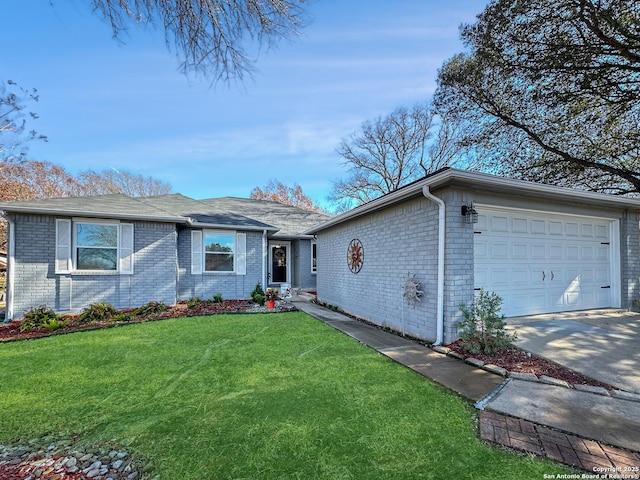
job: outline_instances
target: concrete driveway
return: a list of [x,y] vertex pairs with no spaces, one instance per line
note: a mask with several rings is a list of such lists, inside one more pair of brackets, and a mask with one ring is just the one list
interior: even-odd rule
[[608,309],[539,315],[523,317],[512,317],[507,319],[508,330],[517,332],[518,338],[515,344],[521,348],[592,378],[609,384],[619,389],[640,394],[640,314],[616,309]]

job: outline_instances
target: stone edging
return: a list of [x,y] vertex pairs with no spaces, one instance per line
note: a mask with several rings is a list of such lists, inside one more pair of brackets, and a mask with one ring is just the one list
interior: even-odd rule
[[432,346],[431,348],[438,353],[455,358],[494,374],[514,379],[547,384],[573,389],[586,392],[640,403],[640,394],[633,393],[616,389],[609,391],[605,388],[582,384],[578,384],[573,387],[565,381],[544,375],[538,376],[532,373],[510,372],[504,368],[491,364],[486,364],[481,360],[471,357],[466,357],[444,346]]

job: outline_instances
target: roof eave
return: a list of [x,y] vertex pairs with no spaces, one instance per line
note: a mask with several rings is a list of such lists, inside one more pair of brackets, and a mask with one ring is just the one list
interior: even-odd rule
[[210,228],[219,229],[236,230],[253,231],[257,231],[264,232],[262,231],[276,232],[280,230],[275,227],[271,226],[252,226],[237,224],[223,224],[200,222],[193,221],[189,222],[190,227],[199,228]]
[[448,185],[457,185],[469,188],[492,188],[495,192],[518,194],[525,192],[538,195],[542,198],[557,199],[561,198],[594,205],[640,210],[640,199],[613,196],[601,193],[579,190],[575,190],[563,187],[535,183],[464,170],[447,169],[407,186],[366,203],[303,232],[305,234],[312,235],[318,232],[345,222],[382,209],[406,199],[422,194],[422,190],[425,186],[436,188]]
[[128,220],[152,221],[164,223],[176,223],[180,224],[189,223],[189,219],[185,217],[175,216],[160,216],[116,213],[110,212],[91,212],[75,210],[58,209],[11,206],[13,207],[1,209],[3,214],[20,213],[29,214],[74,217],[115,219]]

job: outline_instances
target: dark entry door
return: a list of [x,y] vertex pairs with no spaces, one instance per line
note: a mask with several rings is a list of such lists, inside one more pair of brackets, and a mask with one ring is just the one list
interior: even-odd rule
[[288,283],[287,272],[288,250],[287,245],[272,245],[271,250],[271,257],[272,261],[271,270],[271,283]]

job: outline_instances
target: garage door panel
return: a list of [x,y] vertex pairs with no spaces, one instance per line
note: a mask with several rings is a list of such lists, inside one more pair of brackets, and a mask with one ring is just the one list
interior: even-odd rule
[[576,309],[606,307],[611,305],[610,289],[600,288],[609,284],[611,275],[610,254],[610,221],[573,216],[515,212],[493,212],[488,209],[480,211],[480,222],[473,228],[480,234],[474,235],[475,287],[494,291],[503,298],[503,313],[510,315],[520,315]]
[[549,235],[556,236],[562,236],[563,234],[563,223],[559,221],[549,221]]
[[547,249],[546,245],[542,244],[532,244],[531,247],[531,258],[535,260],[539,260],[541,259],[543,260],[547,258]]
[[519,234],[530,234],[528,221],[526,218],[514,217],[512,224],[512,233]]
[[565,225],[565,235],[569,237],[575,237],[579,236],[579,223],[577,222],[566,222]]
[[595,260],[609,260],[610,250],[610,246],[608,245],[600,245],[596,247],[595,248]]
[[509,271],[506,269],[492,269],[490,277],[490,282],[498,287],[503,287],[509,285]]
[[563,251],[564,249],[562,245],[554,244],[552,244],[548,246],[548,258],[552,260],[555,259],[562,259],[564,255]]
[[598,224],[596,225],[595,226],[595,238],[600,240],[603,241],[608,241],[609,239],[609,227],[606,225]]
[[492,259],[508,259],[508,244],[501,242],[496,242],[491,245],[490,254]]
[[512,284],[515,286],[528,286],[531,282],[531,272],[529,269],[517,268],[512,269]]
[[525,243],[521,243],[513,243],[511,248],[512,254],[512,259],[521,259],[525,260],[529,258],[529,245]]
[[498,232],[509,233],[509,224],[507,216],[502,216],[492,215],[490,223],[490,227],[492,232]]
[[588,238],[586,237],[593,238],[594,234],[594,225],[590,223],[585,223],[581,224],[581,237]]

